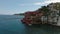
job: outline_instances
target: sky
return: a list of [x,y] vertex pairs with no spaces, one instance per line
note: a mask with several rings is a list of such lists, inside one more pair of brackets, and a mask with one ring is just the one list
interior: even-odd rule
[[60,2],[60,0],[0,0],[0,15],[10,15],[14,14],[23,13],[27,11],[32,11],[36,10],[42,6],[49,5],[47,4],[54,2],[52,3]]

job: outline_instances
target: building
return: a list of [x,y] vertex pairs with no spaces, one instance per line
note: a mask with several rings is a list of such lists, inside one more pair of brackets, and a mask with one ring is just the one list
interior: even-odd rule
[[[58,21],[59,17],[59,14],[58,16],[59,12],[58,7],[56,10],[55,6],[59,7],[57,6],[59,5],[54,5],[56,4],[52,3],[48,5],[48,9],[51,10],[47,13],[47,17],[45,14],[44,16],[44,11],[39,10],[41,11],[35,10],[37,11],[31,11],[25,12],[24,16],[25,14],[25,17],[21,20],[24,22],[29,25],[36,24],[49,24],[56,25]],[[46,15],[46,12],[45,13]]]

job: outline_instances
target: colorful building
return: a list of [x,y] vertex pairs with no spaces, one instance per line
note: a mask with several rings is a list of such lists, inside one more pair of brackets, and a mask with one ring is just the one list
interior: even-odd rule
[[[60,11],[59,12],[58,8],[56,9],[54,8],[55,4],[51,3],[53,4],[47,5],[49,7],[46,7],[50,10],[48,11],[47,12],[47,13],[43,11],[45,9],[44,7],[42,11],[41,9],[40,11],[40,9],[35,11],[31,11],[25,12],[24,16],[25,16],[21,21],[29,25],[36,24],[48,24],[57,25],[58,23],[57,24],[59,17],[59,15],[58,15]],[[59,6],[57,5],[56,5],[57,7]],[[45,16],[45,14],[46,14],[46,15]]]

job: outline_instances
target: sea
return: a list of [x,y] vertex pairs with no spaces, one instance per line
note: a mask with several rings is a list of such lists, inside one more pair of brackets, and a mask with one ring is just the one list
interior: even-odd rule
[[38,24],[40,25],[35,25],[29,26],[25,24],[24,25],[21,21],[22,18],[23,20],[24,16],[16,15],[0,15],[0,34],[60,34],[60,27],[56,26],[49,25],[45,24],[47,25],[43,24],[45,25]]

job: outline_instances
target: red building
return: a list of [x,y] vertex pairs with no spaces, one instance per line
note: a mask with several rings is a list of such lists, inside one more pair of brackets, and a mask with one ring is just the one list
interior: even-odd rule
[[[33,12],[25,12],[24,16],[25,16],[21,21],[29,25],[34,24],[39,24],[39,23],[35,21],[38,21],[37,17],[38,18],[40,18],[43,14],[44,13],[40,13],[36,11]],[[40,21],[41,20],[39,20],[39,21]]]

